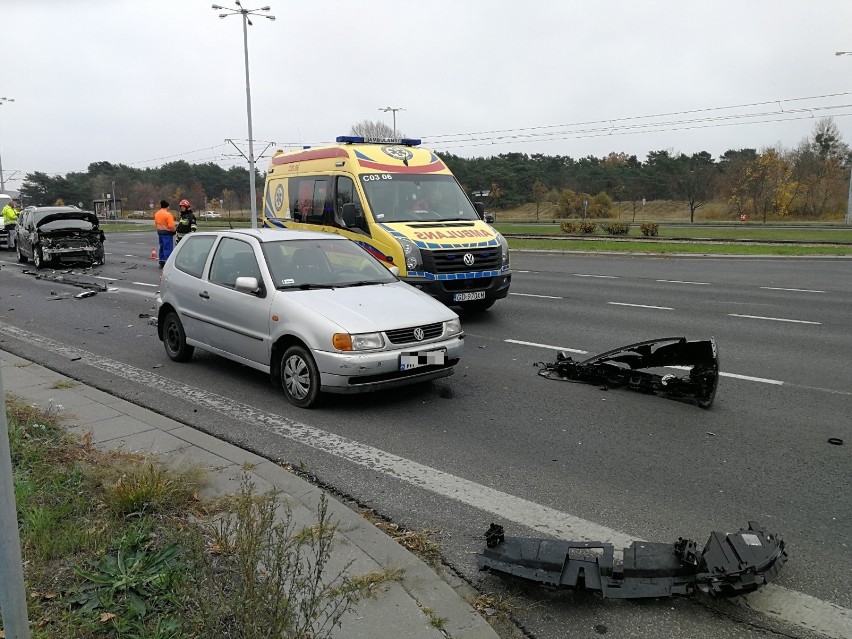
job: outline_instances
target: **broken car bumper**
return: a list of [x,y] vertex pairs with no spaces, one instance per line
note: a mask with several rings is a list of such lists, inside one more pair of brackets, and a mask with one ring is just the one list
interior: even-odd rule
[[545,539],[504,537],[502,526],[492,524],[486,533],[487,547],[477,558],[478,567],[550,585],[600,591],[605,598],[647,598],[694,594],[698,590],[717,596],[734,596],[751,592],[771,581],[778,573],[787,557],[783,540],[754,522],[749,522],[749,527],[734,533],[713,532],[703,550],[699,552],[696,542],[680,538],[673,544],[637,541],[623,550],[623,563],[615,563],[613,544],[598,542],[575,542]]

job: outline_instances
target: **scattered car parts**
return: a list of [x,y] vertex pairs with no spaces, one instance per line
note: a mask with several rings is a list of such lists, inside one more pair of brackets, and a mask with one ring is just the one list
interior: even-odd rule
[[[614,349],[578,362],[561,351],[557,352],[556,362],[549,364],[541,364],[538,374],[549,379],[583,382],[604,387],[624,387],[641,392],[659,395],[667,398],[694,404],[703,408],[709,408],[714,400],[718,383],[719,371],[717,346],[714,339],[698,341],[688,341],[683,337],[669,337],[645,341]],[[662,375],[640,370],[660,367],[689,368],[688,374],[681,376],[670,374]]]
[[693,540],[679,538],[674,544],[636,541],[623,551],[623,563],[615,563],[613,544],[601,542],[576,542],[550,539],[505,537],[503,527],[492,523],[485,535],[487,548],[476,557],[479,568],[515,576],[549,585],[600,591],[605,598],[646,598],[693,595],[697,590],[716,596],[728,597],[749,593],[768,583],[777,575],[787,558],[784,541],[755,522],[749,522],[749,526],[734,533],[713,532],[702,551]]

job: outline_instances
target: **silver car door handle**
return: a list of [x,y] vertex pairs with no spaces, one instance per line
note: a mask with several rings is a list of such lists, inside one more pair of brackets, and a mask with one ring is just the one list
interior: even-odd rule
[[204,299],[209,299],[210,297],[207,291],[202,291],[204,292],[199,293],[199,296]]

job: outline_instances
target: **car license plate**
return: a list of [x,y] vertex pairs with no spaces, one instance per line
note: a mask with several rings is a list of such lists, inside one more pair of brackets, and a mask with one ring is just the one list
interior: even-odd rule
[[485,299],[485,291],[476,291],[474,292],[457,293],[453,295],[453,301],[456,302]]
[[426,366],[435,365],[444,365],[446,362],[446,349],[438,350],[401,353],[400,357],[399,370],[404,371]]

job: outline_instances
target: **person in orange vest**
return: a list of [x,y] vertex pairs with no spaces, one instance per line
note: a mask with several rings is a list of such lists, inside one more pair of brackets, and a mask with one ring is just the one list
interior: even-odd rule
[[159,267],[161,270],[172,251],[174,246],[174,237],[176,233],[176,227],[174,217],[169,208],[169,202],[165,200],[161,200],[159,209],[154,216],[154,223],[157,231],[159,243]]

